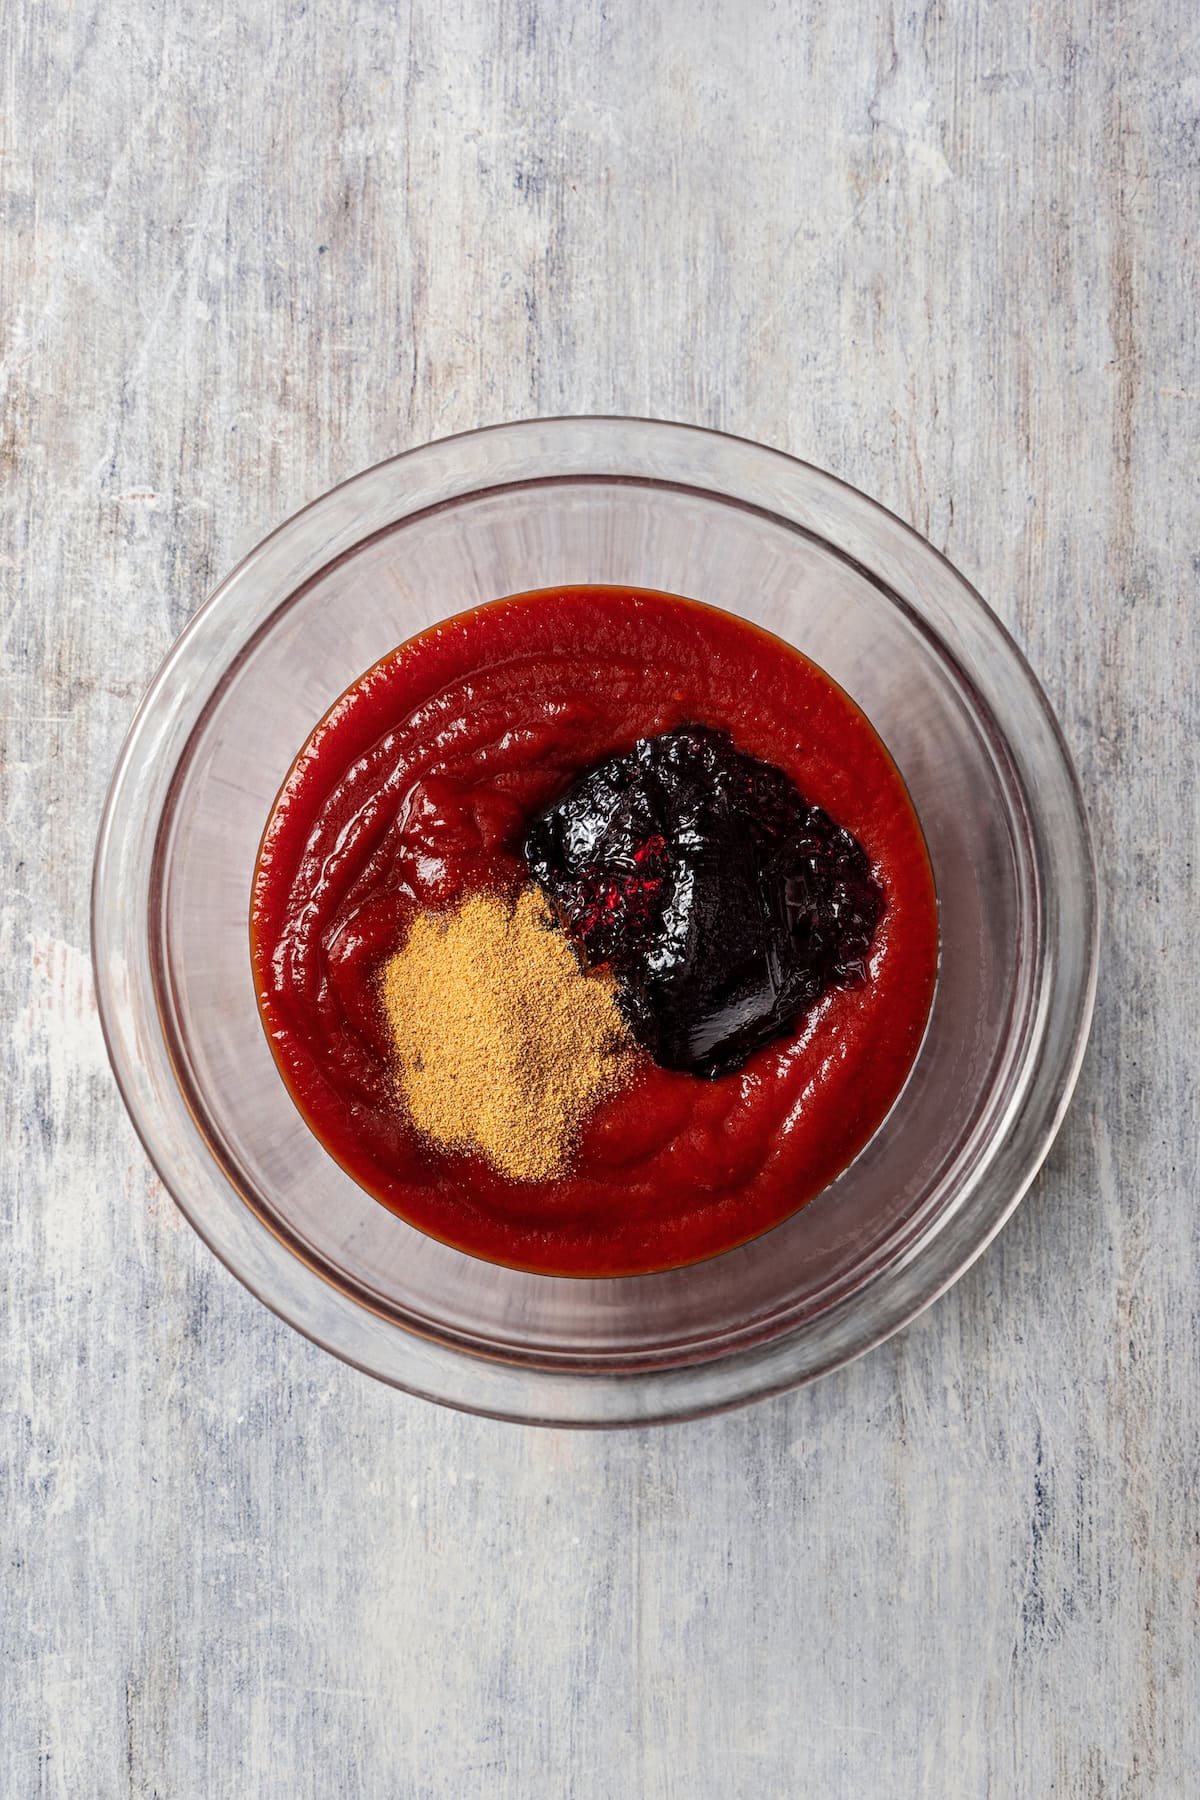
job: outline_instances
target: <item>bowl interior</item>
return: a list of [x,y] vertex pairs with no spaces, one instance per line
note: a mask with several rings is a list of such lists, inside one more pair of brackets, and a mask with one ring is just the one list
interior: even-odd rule
[[[482,1353],[552,1367],[633,1369],[701,1361],[796,1328],[903,1258],[937,1210],[955,1205],[956,1173],[971,1166],[1019,1100],[1021,1060],[1034,1020],[1041,923],[1036,862],[1022,786],[990,708],[944,640],[884,579],[813,530],[764,507],[668,480],[578,476],[510,482],[423,508],[392,523],[330,561],[271,611],[218,679],[175,771],[155,842],[149,943],[158,1003],[177,1078],[212,1154],[251,1210],[333,1286],[398,1324]],[[299,1117],[275,1068],[258,1020],[248,959],[247,918],[253,862],[268,809],[296,751],[327,706],[376,659],[435,619],[514,591],[574,583],[630,584],[682,593],[744,615],[796,644],[841,683],[870,717],[902,771],[926,833],[939,897],[942,943],[938,986],[927,1033],[905,1090],[875,1137],[838,1181],[776,1230],[740,1249],[691,1268],[622,1280],[555,1279],[495,1267],[428,1239],[371,1199],[327,1155]]]

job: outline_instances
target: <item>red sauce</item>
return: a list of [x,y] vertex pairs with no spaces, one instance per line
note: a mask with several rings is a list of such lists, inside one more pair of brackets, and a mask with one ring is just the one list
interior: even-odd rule
[[[330,1153],[366,1190],[420,1229],[475,1255],[539,1272],[593,1276],[658,1271],[716,1254],[777,1225],[842,1171],[887,1114],[913,1062],[931,1003],[938,949],[936,901],[923,836],[897,769],[867,720],[838,686],[792,648],[743,620],[695,602],[644,591],[581,587],[505,599],[433,627],[383,659],[348,690],[315,729],[289,773],[266,825],[254,881],[250,944],[261,1015],[276,1061],[301,1114]],[[632,1086],[604,1101],[588,1123],[569,1173],[552,1183],[512,1184],[473,1156],[432,1148],[411,1130],[399,1106],[376,976],[420,909],[445,909],[470,890],[527,877],[520,851],[527,822],[589,766],[637,741],[695,719],[729,731],[741,749],[788,772],[806,799],[824,808],[863,844],[887,899],[864,984],[827,991],[787,1038],[759,1050],[740,1073],[712,1081],[648,1065]]]

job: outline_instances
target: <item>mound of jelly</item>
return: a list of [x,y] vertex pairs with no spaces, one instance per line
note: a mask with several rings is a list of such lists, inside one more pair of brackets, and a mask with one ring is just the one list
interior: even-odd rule
[[797,1017],[831,986],[855,986],[867,977],[867,957],[885,899],[860,843],[819,808],[809,805],[783,770],[739,751],[726,732],[688,723],[656,737],[640,739],[629,754],[612,757],[589,770],[531,824],[523,848],[529,871],[555,904],[588,966],[609,965],[617,978],[620,1004],[635,1037],[660,1065],[712,1078],[738,1070],[758,1048],[793,1031]]

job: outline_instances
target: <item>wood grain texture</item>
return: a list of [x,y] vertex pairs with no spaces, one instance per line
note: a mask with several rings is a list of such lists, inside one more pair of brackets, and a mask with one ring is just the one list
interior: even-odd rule
[[[1185,1796],[1200,1764],[1196,997],[1198,287],[1200,40],[1186,0],[831,6],[812,0],[577,0],[344,0],[336,7],[268,0],[12,0],[1,10],[0,305],[4,752],[3,1411],[0,1420],[0,1794],[8,1800],[339,1796],[339,1800],[717,1800]],[[85,903],[103,788],[139,692],[207,588],[272,525],[340,477],[425,438],[503,418],[589,409],[681,417],[767,440],[833,469],[908,517],[977,582],[1026,647],[1062,716],[1092,805],[1108,902],[1100,1010],[1078,1100],[1043,1178],[998,1243],[946,1299],[888,1346],[813,1389],[726,1419],[642,1435],[552,1435],[469,1420],[390,1393],[320,1354],[257,1305],[194,1239],[148,1171],[107,1073],[90,996]]]

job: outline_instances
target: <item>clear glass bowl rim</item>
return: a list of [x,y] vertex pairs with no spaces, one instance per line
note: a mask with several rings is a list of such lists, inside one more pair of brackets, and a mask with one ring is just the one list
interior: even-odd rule
[[[1020,649],[972,585],[925,539],[876,501],[810,463],[743,438],[670,421],[575,414],[489,426],[415,447],[359,473],[302,508],[255,547],[208,597],[169,652],[136,712],[118,760],[101,822],[93,877],[92,946],[100,1021],[119,1089],[147,1154],[177,1205],[209,1248],[278,1316],[342,1359],[409,1392],[479,1414],[524,1422],[576,1426],[647,1424],[720,1411],[809,1381],[873,1347],[925,1309],[980,1255],[1020,1202],[1051,1146],[1074,1090],[1090,1026],[1097,980],[1099,903],[1095,863],[1080,785],[1054,713]],[[554,477],[556,443],[584,462],[565,471],[585,478],[679,480],[658,472],[664,464],[695,465],[696,489],[722,499],[721,465],[760,484],[767,509],[789,519],[780,494],[790,481],[847,512],[952,583],[963,629],[983,643],[994,680],[977,682],[1002,725],[1016,758],[1034,762],[1039,780],[1024,787],[1035,821],[1044,792],[1055,816],[1039,836],[1039,878],[1053,898],[1056,882],[1071,895],[1074,954],[1064,974],[1052,962],[1042,1024],[1022,1075],[1020,1105],[1001,1116],[992,1155],[898,1258],[845,1302],[790,1332],[716,1359],[645,1371],[550,1371],[479,1354],[401,1327],[344,1295],[270,1232],[229,1181],[187,1108],[153,1001],[149,945],[157,821],[143,816],[146,770],[180,758],[223,675],[278,608],[224,630],[269,555],[277,562],[306,533],[324,546],[319,557],[296,565],[297,585],[353,547],[356,503],[378,487],[394,490],[401,520],[404,477],[432,461],[484,454],[530,464],[522,475],[509,466],[500,485]],[[198,693],[189,663],[209,638],[214,649],[203,667],[207,691]],[[461,500],[493,482],[459,486],[450,481],[444,501]],[[919,586],[901,601],[922,616]],[[323,519],[333,535],[316,537]],[[233,653],[217,653],[227,635]],[[598,466],[587,469],[589,443]]]

